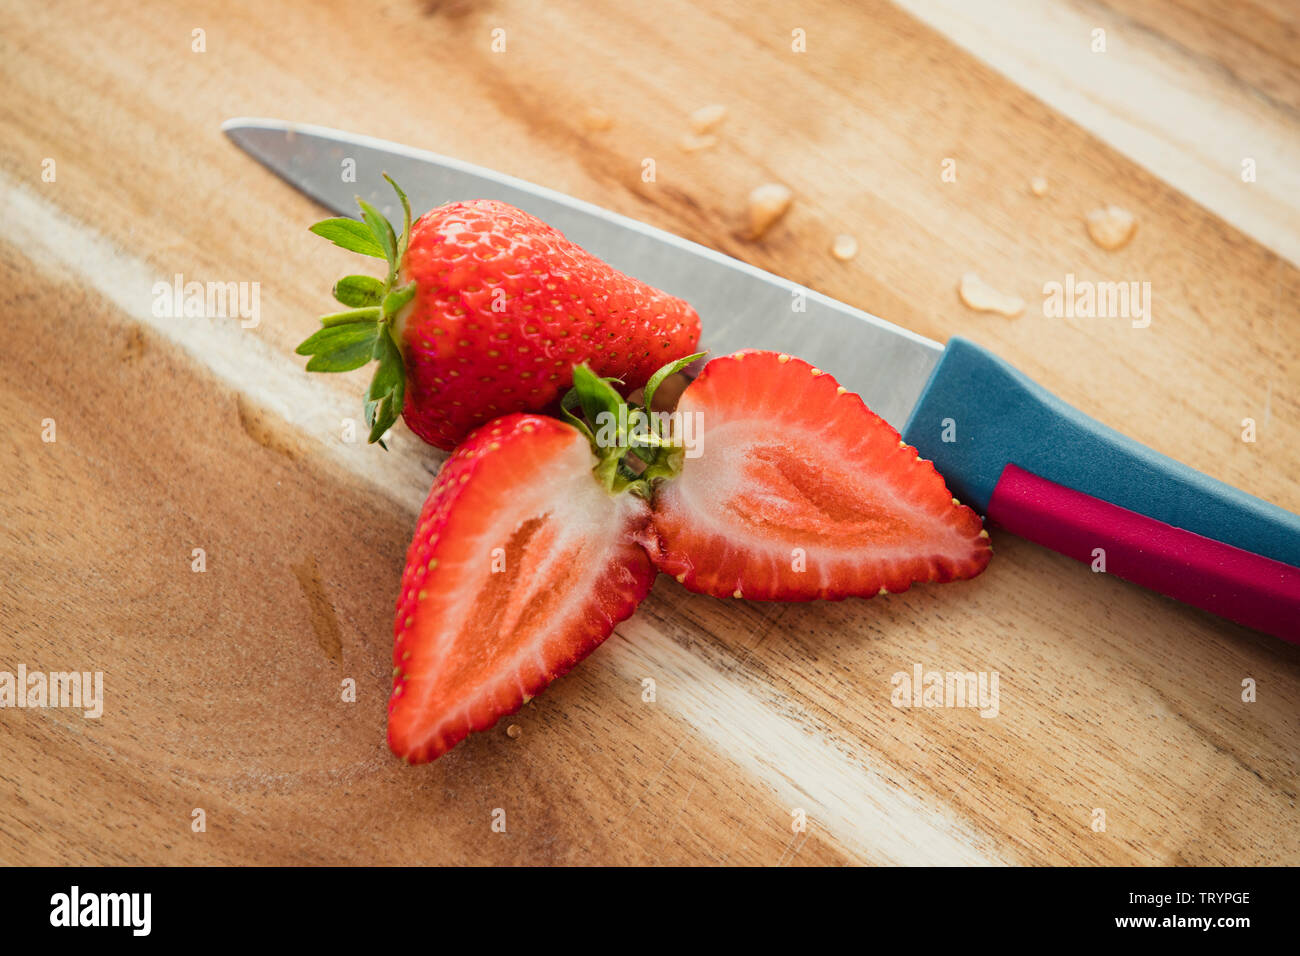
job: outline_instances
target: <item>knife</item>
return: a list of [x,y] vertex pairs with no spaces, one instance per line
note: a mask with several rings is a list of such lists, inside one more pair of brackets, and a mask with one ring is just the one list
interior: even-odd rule
[[1157,453],[1083,414],[972,341],[955,336],[946,346],[711,249],[558,192],[458,160],[389,142],[320,127],[262,119],[232,119],[222,126],[228,138],[293,186],[340,215],[352,214],[358,194],[393,219],[401,218],[382,173],[401,183],[417,211],[455,200],[486,198],[507,202],[538,217],[614,267],[689,302],[696,308],[715,354],[753,347],[794,354],[830,372],[936,465],[955,496],[1004,529],[1087,564],[1258,630],[1300,644],[1300,517]]

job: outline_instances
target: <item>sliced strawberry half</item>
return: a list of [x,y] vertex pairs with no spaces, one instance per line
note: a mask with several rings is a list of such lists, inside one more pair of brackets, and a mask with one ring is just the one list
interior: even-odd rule
[[676,577],[687,589],[712,595],[767,600],[837,599],[906,590],[913,582],[943,582],[976,576],[987,565],[992,550],[978,514],[955,501],[934,466],[901,442],[899,434],[830,376],[801,360],[769,352],[750,352],[714,359],[685,391],[676,409],[684,416],[698,416],[701,455],[683,460],[680,473],[656,486],[650,536],[645,540],[659,569]]
[[511,414],[476,430],[444,464],[425,504],[409,552],[396,614],[393,690],[389,705],[388,741],[393,752],[413,763],[435,759],[474,730],[483,730],[517,708],[598,646],[647,594],[656,572],[638,541],[650,514],[644,497],[628,492],[613,494],[592,475],[597,462],[587,438],[571,425],[539,415]]

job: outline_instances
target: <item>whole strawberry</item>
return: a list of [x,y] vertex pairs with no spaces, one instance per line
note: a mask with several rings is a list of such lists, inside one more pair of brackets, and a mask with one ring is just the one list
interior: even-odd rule
[[641,386],[664,362],[693,351],[700,336],[699,316],[690,305],[611,268],[535,217],[505,203],[484,199],[438,206],[411,225],[410,204],[401,189],[385,175],[400,198],[405,220],[401,237],[374,207],[358,198],[364,222],[337,217],[314,225],[312,231],[347,249],[386,260],[386,278],[350,275],[336,283],[333,294],[349,310],[322,317],[323,328],[299,345],[298,353],[312,356],[307,370],[335,372],[355,369],[375,358],[380,363],[367,394],[365,407],[371,442],[379,441],[401,413],[412,432],[439,448],[452,449],[479,424],[515,411],[538,411],[553,405],[572,384],[572,367],[584,363],[600,376],[619,379],[629,387]]

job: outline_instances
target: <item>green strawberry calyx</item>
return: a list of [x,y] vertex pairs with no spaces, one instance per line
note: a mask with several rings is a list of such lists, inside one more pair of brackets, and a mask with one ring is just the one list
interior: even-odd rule
[[346,372],[377,360],[379,364],[365,396],[365,420],[370,429],[368,441],[388,449],[382,439],[402,412],[405,394],[406,372],[395,326],[397,316],[416,294],[415,282],[400,284],[399,273],[411,232],[411,209],[406,194],[386,172],[383,177],[392,187],[400,200],[404,217],[403,230],[399,237],[392,225],[374,206],[357,196],[362,219],[330,218],[310,226],[310,231],[350,251],[387,261],[387,276],[382,279],[367,275],[348,275],[333,285],[333,297],[347,309],[320,317],[322,327],[297,346],[296,353],[311,356],[305,369],[320,372]]
[[625,400],[613,386],[623,382],[615,378],[601,378],[583,363],[573,368],[573,386],[561,400],[561,412],[565,419],[587,437],[598,462],[592,472],[608,492],[615,494],[630,491],[649,499],[657,482],[674,477],[681,469],[685,453],[680,430],[674,427],[677,422],[672,413],[651,410],[655,392],[667,377],[681,371],[707,353],[700,352],[673,361],[656,371],[646,382],[639,403]]

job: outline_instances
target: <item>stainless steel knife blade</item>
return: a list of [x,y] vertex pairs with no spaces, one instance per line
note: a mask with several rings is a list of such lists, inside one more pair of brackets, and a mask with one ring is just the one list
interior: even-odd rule
[[[793,353],[827,371],[897,429],[902,429],[943,349],[943,345],[724,254],[561,193],[455,159],[385,141],[324,128],[265,119],[232,119],[222,126],[232,141],[289,183],[336,213],[357,216],[356,195],[371,201],[392,220],[400,219],[400,209],[382,174],[386,172],[404,187],[416,213],[449,201],[486,198],[509,202],[555,227],[573,241],[620,270],[692,303],[701,316],[707,348],[717,355],[748,347]],[[355,172],[355,181],[344,176],[345,170]]]

